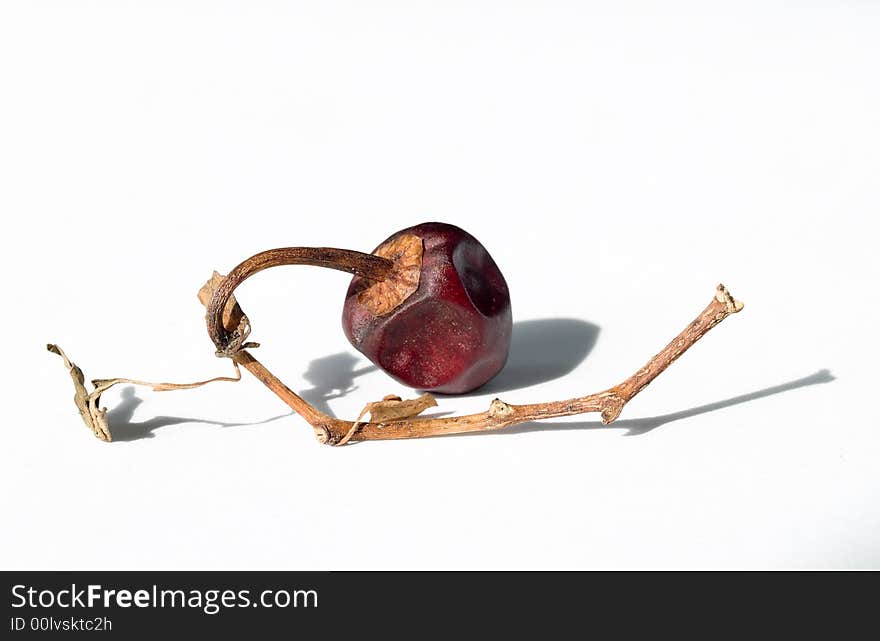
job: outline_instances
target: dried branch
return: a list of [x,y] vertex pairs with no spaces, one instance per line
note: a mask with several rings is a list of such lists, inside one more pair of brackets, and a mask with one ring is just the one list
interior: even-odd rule
[[[415,404],[424,400],[402,401],[408,409],[422,408],[409,415],[382,414],[381,402],[368,404],[356,421],[340,420],[321,412],[292,391],[246,350],[242,348],[232,350],[225,348],[224,335],[218,329],[220,322],[219,312],[238,283],[251,274],[270,266],[264,262],[255,270],[248,269],[246,261],[215,288],[207,314],[210,333],[218,348],[218,355],[226,355],[248,370],[305,419],[313,428],[319,441],[331,445],[341,445],[351,441],[400,439],[497,430],[521,423],[594,412],[600,413],[602,423],[609,424],[617,418],[626,404],[707,332],[730,315],[742,310],[744,304],[734,299],[723,285],[719,285],[712,300],[696,319],[643,367],[620,384],[601,392],[568,400],[522,405],[512,405],[495,398],[486,412],[464,416],[435,418],[416,416],[427,408]],[[368,412],[372,414],[370,422],[362,422],[361,418]]]
[[[713,299],[697,318],[642,368],[620,384],[601,392],[568,400],[522,405],[509,404],[495,398],[486,412],[456,417],[424,417],[420,414],[437,403],[429,393],[410,401],[391,396],[367,405],[355,421],[340,420],[323,413],[288,388],[246,349],[259,345],[245,342],[251,330],[250,322],[233,296],[234,288],[249,276],[276,265],[301,264],[324,266],[359,275],[376,282],[378,311],[391,309],[418,287],[417,274],[421,259],[422,244],[417,239],[401,243],[388,257],[327,248],[288,248],[264,252],[246,260],[225,277],[216,272],[199,292],[199,300],[207,307],[206,320],[209,333],[217,349],[217,355],[232,358],[236,377],[218,377],[193,383],[152,383],[128,378],[96,379],[92,381],[93,391],[87,390],[84,374],[56,344],[47,345],[48,350],[60,356],[70,373],[75,389],[74,400],[83,421],[100,440],[112,441],[105,409],[99,406],[101,395],[115,385],[123,383],[146,386],[158,391],[189,389],[220,381],[237,382],[241,377],[239,366],[245,367],[310,424],[320,442],[332,445],[342,445],[352,441],[400,439],[497,430],[521,423],[593,412],[599,412],[603,423],[609,424],[618,417],[625,405],[707,332],[730,315],[742,310],[743,304],[732,297],[726,288],[719,284]],[[369,413],[370,421],[362,420]]]

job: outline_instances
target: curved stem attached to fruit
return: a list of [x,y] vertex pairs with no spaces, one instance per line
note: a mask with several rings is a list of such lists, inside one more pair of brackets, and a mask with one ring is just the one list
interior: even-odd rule
[[250,276],[272,267],[291,265],[308,265],[324,267],[354,274],[370,280],[383,281],[394,268],[394,261],[378,256],[355,251],[331,248],[289,247],[273,249],[258,253],[242,262],[223,278],[207,304],[206,321],[209,335],[216,347],[218,355],[231,357],[243,347],[247,332],[247,317],[240,318],[238,326],[231,328],[224,327],[224,312],[235,289]]

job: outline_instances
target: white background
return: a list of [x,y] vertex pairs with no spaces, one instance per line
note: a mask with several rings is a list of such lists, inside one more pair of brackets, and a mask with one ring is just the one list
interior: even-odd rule
[[[5,2],[0,10],[0,209],[3,215],[4,330],[0,553],[2,568],[535,568],[880,567],[880,424],[877,407],[877,217],[880,210],[880,6],[871,2],[777,3],[580,3],[550,8],[541,3],[360,4],[240,2]],[[745,304],[631,403],[616,426],[600,427],[594,415],[509,433],[326,447],[316,443],[308,426],[254,379],[184,392],[117,389],[106,395],[117,443],[96,440],[76,415],[69,376],[44,343],[58,341],[89,376],[186,381],[227,373],[229,364],[214,358],[195,293],[212,269],[226,270],[258,250],[285,245],[329,245],[369,251],[392,232],[427,219],[460,224],[482,240],[508,277],[517,325],[510,369],[485,393],[439,401],[444,412],[482,411],[496,394],[512,403],[565,398],[597,391],[629,376],[703,308],[720,280]],[[238,295],[263,346],[255,353],[286,382],[346,418],[388,393],[412,394],[363,360],[345,341],[339,319],[347,275],[310,268],[282,268],[247,281]]]

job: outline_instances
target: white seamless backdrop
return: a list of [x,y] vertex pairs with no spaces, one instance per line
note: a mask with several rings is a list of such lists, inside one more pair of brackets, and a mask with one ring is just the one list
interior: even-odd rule
[[[880,209],[880,6],[867,2],[617,3],[483,2],[469,3],[203,2],[7,2],[0,9],[0,204],[5,282],[2,445],[0,449],[0,565],[4,568],[99,568],[182,569],[879,567],[880,563],[880,424],[876,402],[877,216]],[[496,394],[511,403],[565,398],[603,389],[629,375],[696,316],[722,280],[747,307],[722,323],[626,408],[618,424],[604,428],[590,415],[497,434],[326,447],[316,444],[311,429],[254,379],[169,394],[123,386],[105,395],[117,442],[102,444],[83,427],[73,405],[71,380],[44,343],[60,343],[89,376],[185,381],[225,374],[231,368],[213,355],[195,293],[213,269],[226,270],[258,250],[285,245],[326,245],[368,250],[397,229],[428,220],[458,223],[483,241],[507,276],[517,324],[510,367],[488,391],[440,400],[440,411],[480,412]],[[310,268],[282,268],[259,275],[242,286],[239,298],[252,319],[260,358],[294,389],[348,419],[387,393],[410,394],[350,348],[339,327],[346,275]]]

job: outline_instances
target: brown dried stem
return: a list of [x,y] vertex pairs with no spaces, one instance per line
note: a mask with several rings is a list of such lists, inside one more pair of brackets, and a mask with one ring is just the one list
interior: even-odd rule
[[217,348],[217,355],[231,357],[246,346],[245,341],[250,330],[247,317],[243,316],[236,327],[231,328],[224,326],[224,313],[236,287],[252,275],[269,268],[286,265],[308,265],[325,267],[354,274],[370,280],[383,281],[394,268],[394,262],[387,258],[355,251],[329,248],[289,247],[266,250],[247,259],[234,268],[219,284],[207,304],[206,321],[209,335]]
[[[723,285],[719,285],[712,300],[694,321],[643,367],[623,382],[604,391],[568,400],[521,405],[512,405],[495,398],[486,412],[462,416],[436,418],[415,416],[434,402],[430,396],[414,401],[385,400],[367,405],[362,415],[371,412],[371,422],[349,421],[334,418],[318,410],[288,388],[240,344],[244,337],[236,336],[239,348],[231,349],[225,339],[222,310],[236,285],[250,275],[271,266],[266,260],[251,263],[255,257],[243,263],[221,282],[211,299],[207,315],[209,330],[218,348],[218,355],[227,355],[254,375],[312,425],[320,442],[338,446],[353,441],[414,438],[471,432],[493,431],[521,423],[594,412],[600,413],[602,423],[609,424],[617,418],[626,404],[706,333],[728,316],[741,310],[744,304],[734,299]],[[288,253],[274,255],[274,260],[298,260],[282,264],[319,264],[349,271],[354,269],[329,264],[328,260],[307,262],[299,257],[312,255],[289,249],[273,251]],[[360,274],[379,280],[386,268],[383,264],[359,259]],[[401,406],[399,414],[386,411],[397,403],[413,404]]]

